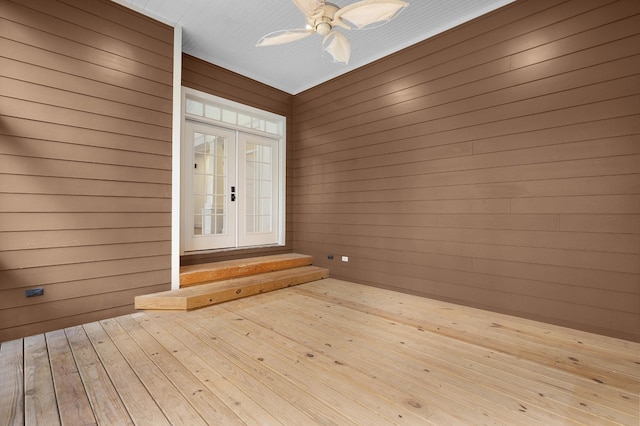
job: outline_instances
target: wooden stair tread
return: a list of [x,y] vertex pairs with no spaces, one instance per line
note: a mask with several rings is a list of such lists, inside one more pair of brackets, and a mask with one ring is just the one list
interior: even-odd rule
[[187,287],[209,282],[253,275],[262,273],[311,265],[313,260],[312,256],[304,255],[293,253],[283,254],[225,261],[203,264],[184,266],[180,268],[180,287]]
[[295,268],[224,280],[173,290],[135,297],[135,308],[150,310],[190,310],[244,297],[317,280],[328,277],[329,273],[327,269],[315,266],[305,266]]

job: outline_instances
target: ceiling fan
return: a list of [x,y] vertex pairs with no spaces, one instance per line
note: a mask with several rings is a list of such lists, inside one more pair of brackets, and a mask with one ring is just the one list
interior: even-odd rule
[[348,64],[351,52],[350,43],[345,35],[334,28],[340,27],[347,30],[371,28],[394,19],[401,11],[409,5],[407,1],[397,0],[363,0],[346,6],[342,8],[323,0],[292,0],[295,5],[303,12],[306,18],[306,27],[295,29],[277,31],[266,35],[259,40],[256,46],[269,46],[287,43],[299,40],[316,33],[324,36],[323,48],[332,58],[334,62]]

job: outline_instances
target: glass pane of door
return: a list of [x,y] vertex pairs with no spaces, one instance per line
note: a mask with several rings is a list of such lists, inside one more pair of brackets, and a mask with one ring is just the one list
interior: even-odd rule
[[247,143],[245,151],[246,171],[245,189],[246,193],[246,233],[272,233],[272,225],[271,220],[273,216],[272,206],[273,202],[271,189],[273,184],[272,165],[271,161],[272,155],[272,147],[253,143]]
[[248,245],[271,244],[277,243],[278,231],[278,141],[270,138],[240,133],[239,138],[239,183],[242,193],[240,208],[239,239],[240,245]]
[[223,136],[194,132],[193,142],[194,158],[193,185],[194,218],[193,222],[194,226],[193,235],[219,235],[228,233],[229,229],[225,225],[225,218],[227,214],[226,198],[228,194],[227,174],[228,160],[229,162],[228,149],[229,141]]

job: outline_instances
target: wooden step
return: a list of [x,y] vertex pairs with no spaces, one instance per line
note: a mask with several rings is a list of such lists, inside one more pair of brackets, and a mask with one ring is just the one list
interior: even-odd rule
[[314,266],[305,266],[296,268],[258,274],[254,275],[215,282],[147,295],[143,295],[135,297],[135,308],[149,310],[190,310],[274,290],[317,280],[328,277],[329,273],[327,269]]
[[293,253],[258,257],[186,266],[180,267],[180,288],[221,280],[253,275],[261,273],[288,269],[303,266],[307,266],[312,264],[312,256],[304,255]]

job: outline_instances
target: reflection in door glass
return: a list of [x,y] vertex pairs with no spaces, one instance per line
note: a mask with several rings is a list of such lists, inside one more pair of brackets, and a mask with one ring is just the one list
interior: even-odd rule
[[194,205],[194,236],[203,235],[220,235],[228,233],[225,227],[226,203],[226,192],[227,184],[226,180],[227,156],[227,140],[223,137],[195,132],[194,139],[193,199]]

